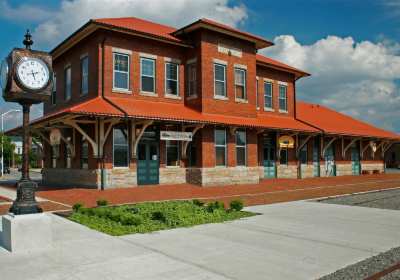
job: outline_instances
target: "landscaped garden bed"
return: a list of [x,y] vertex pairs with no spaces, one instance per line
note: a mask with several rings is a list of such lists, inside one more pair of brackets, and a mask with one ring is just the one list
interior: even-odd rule
[[223,222],[253,216],[257,214],[239,211],[243,206],[242,202],[235,201],[230,203],[230,209],[225,209],[225,205],[220,202],[212,202],[205,206],[203,202],[195,201],[182,201],[150,202],[140,203],[132,205],[116,206],[93,208],[85,208],[75,207],[76,213],[70,216],[69,219],[82,224],[90,228],[110,235],[117,236],[139,233],[150,233],[156,231],[176,228],[189,227],[202,224]]

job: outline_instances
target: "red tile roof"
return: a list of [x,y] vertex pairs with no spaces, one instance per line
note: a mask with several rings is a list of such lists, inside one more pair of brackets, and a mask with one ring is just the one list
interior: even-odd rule
[[315,105],[302,102],[296,102],[297,106],[297,118],[307,123],[322,129],[325,133],[349,135],[370,137],[385,138],[400,139],[400,135],[380,129],[337,112],[320,105]]
[[112,18],[92,19],[91,22],[103,24],[119,28],[127,29],[141,33],[181,43],[188,44],[190,43],[187,40],[176,37],[170,34],[178,29],[171,27],[152,22],[140,19],[133,17],[126,17],[124,18]]
[[306,76],[311,76],[310,74],[304,71],[290,66],[274,60],[260,55],[258,54],[256,54],[256,61],[281,68],[282,68],[290,70],[304,74]]

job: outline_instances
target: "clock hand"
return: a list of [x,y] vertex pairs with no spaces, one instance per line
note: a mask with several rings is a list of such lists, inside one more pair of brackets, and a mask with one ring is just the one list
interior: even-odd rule
[[34,74],[33,70],[31,70],[33,76],[35,81],[36,81],[35,76],[35,72]]

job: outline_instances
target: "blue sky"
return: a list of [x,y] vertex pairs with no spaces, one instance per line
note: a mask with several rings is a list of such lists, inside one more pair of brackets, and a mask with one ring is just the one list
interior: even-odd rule
[[[250,1],[207,0],[203,1],[187,0],[151,0],[147,1],[133,0],[71,0],[67,1],[51,0],[9,1],[0,0],[0,58],[4,57],[15,47],[23,47],[22,43],[27,27],[33,32],[34,49],[49,51],[91,18],[133,16],[179,28],[200,18],[205,17],[229,25],[274,41],[276,45],[259,53],[309,72],[313,75],[300,80],[297,84],[298,100],[323,105],[381,128],[400,134],[400,14],[400,0],[274,0]],[[22,120],[20,114],[8,114],[4,121],[5,129],[21,124]],[[18,104],[11,104],[0,101],[0,109],[2,113],[11,108],[18,108]],[[37,106],[32,109],[32,118],[40,117],[42,113],[42,106]]]

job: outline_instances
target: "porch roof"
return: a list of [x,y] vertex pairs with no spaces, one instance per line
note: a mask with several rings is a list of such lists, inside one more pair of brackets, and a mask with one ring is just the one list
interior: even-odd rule
[[[168,104],[164,103],[138,100],[131,100],[124,98],[108,98],[109,100],[128,114],[127,118],[161,120],[194,123],[214,124],[219,125],[234,126],[288,130],[295,131],[322,132],[317,129],[293,118],[258,114],[256,118],[237,117],[213,114],[208,114],[202,113],[187,107],[182,104]],[[62,118],[68,115],[87,116],[125,117],[124,113],[101,97],[97,97],[88,101],[59,111],[30,122],[30,125],[46,124],[47,122]],[[23,126],[18,126],[5,132],[8,134],[12,134],[20,130]]]

